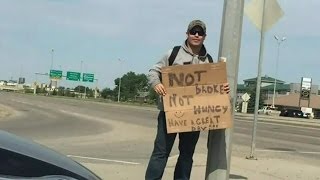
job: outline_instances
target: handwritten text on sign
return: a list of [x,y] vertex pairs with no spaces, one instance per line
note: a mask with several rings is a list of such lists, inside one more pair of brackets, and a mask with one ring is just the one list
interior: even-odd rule
[[229,95],[226,94],[223,87],[223,83],[227,82],[226,71],[226,66],[224,62],[220,62],[215,64],[186,65],[182,66],[170,66],[162,69],[162,75],[163,83],[167,90],[167,95],[163,97],[166,114],[167,127],[168,133],[181,132],[197,131],[226,128],[231,126],[231,116]]

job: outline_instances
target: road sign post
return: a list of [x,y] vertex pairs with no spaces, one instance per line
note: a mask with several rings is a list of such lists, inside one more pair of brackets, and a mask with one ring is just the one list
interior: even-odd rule
[[257,28],[260,32],[260,45],[259,56],[258,71],[256,85],[256,95],[255,99],[254,118],[252,136],[251,150],[250,155],[247,159],[256,159],[255,154],[255,147],[256,133],[258,117],[258,112],[260,95],[261,77],[262,64],[264,55],[264,42],[265,32],[271,28],[283,15],[283,12],[277,1],[278,0],[254,0],[246,5],[245,10],[246,14],[250,20]]

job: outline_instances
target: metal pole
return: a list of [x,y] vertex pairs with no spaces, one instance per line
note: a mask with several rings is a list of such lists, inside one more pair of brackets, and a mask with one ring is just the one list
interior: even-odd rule
[[309,95],[308,102],[308,109],[310,107],[310,103],[312,91],[312,80],[311,78],[310,87]]
[[[86,99],[87,93],[86,88],[87,90],[86,83],[87,82],[83,82],[84,84],[84,89],[85,87],[84,91],[85,97]],[[85,70],[85,74],[87,71],[87,66],[85,66],[85,69],[84,67]],[[83,78],[82,79],[83,81]]]
[[266,0],[263,0],[263,9],[261,31],[260,50],[259,57],[258,70],[258,74],[256,88],[255,106],[254,113],[254,120],[253,125],[252,140],[250,157],[247,158],[249,159],[256,159],[254,156],[255,147],[256,135],[258,112],[260,96],[261,78],[261,72],[263,59],[264,51],[264,32],[265,34],[264,28],[265,14],[265,10]]
[[51,63],[50,70],[52,70],[53,66],[53,61],[54,53],[54,49],[51,49]]
[[118,95],[118,102],[120,102],[120,95],[121,81],[121,76],[119,82]]
[[36,95],[37,85],[37,81],[38,77],[37,79],[37,73],[35,73],[35,84],[34,91],[34,95]]
[[274,81],[273,97],[272,104],[273,109],[275,106],[274,102],[275,100],[276,87],[277,79],[278,68],[279,58],[279,54],[280,44],[281,43],[277,42],[278,46],[277,51],[276,68],[276,71]]
[[299,98],[299,109],[301,106],[301,100],[302,86],[302,81],[303,83],[302,79],[303,81],[303,77],[301,77],[300,89]]
[[80,95],[81,81],[82,73],[82,67],[83,61],[81,61],[80,72],[80,81],[78,91],[80,97]]
[[275,99],[276,88],[277,82],[278,66],[280,53],[280,46],[282,42],[286,40],[286,38],[284,37],[280,40],[278,36],[274,36],[274,37],[277,41],[278,46],[277,51],[276,67],[276,71],[274,81],[274,85],[273,96],[272,105],[273,109],[275,107],[274,103]]
[[[230,85],[231,90],[230,95],[232,103],[232,121],[234,118],[234,111],[236,100],[237,85],[241,40],[242,29],[244,0],[225,0],[224,5],[222,21],[220,38],[219,53],[218,57],[226,57],[227,61],[227,71],[228,81]],[[213,130],[209,131],[208,138],[208,151],[206,173],[206,180],[225,180],[229,179],[231,158],[232,140],[233,128],[227,128],[229,129]]]
[[[52,47],[51,52],[51,63],[49,72],[50,74],[50,70],[54,69],[53,68],[53,64],[54,54],[54,50]],[[52,83],[53,83],[51,78],[49,74],[49,80],[50,82],[49,87],[50,89],[48,94],[50,94],[51,89],[52,87]]]
[[94,97],[96,100],[97,96],[97,89],[98,83],[98,79],[95,79],[96,81],[95,93]]
[[[120,98],[121,88],[121,78],[123,77],[120,77],[119,81],[118,94],[118,102],[120,102]],[[120,59],[117,60],[120,62],[120,67],[121,65],[120,70],[122,66],[121,63],[124,62]]]

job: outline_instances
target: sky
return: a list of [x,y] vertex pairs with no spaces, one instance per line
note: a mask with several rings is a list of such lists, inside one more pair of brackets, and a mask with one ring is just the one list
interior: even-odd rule
[[[62,70],[64,75],[69,71],[93,73],[98,81],[94,83],[75,82],[64,80],[59,81],[59,85],[74,87],[80,84],[92,87],[98,85],[99,88],[115,88],[114,80],[127,72],[132,71],[138,74],[145,73],[170,49],[183,43],[186,37],[185,33],[189,22],[194,19],[201,19],[207,24],[207,37],[205,43],[207,49],[215,60],[218,55],[223,5],[224,0],[163,0],[159,1],[143,0],[49,0],[0,0],[0,80],[15,80],[19,77],[25,77],[28,83],[38,82],[49,83],[48,77],[34,73],[48,73],[52,65],[53,69]],[[265,44],[262,74],[282,80],[288,83],[299,83],[302,77],[312,78],[313,84],[320,84],[320,39],[319,0],[277,0],[285,14],[272,28],[265,33]],[[242,84],[244,79],[256,77],[258,67],[260,40],[260,31],[250,22],[248,17],[244,15],[243,20],[238,82]],[[286,41],[281,42],[278,69],[276,67],[277,51],[278,45],[273,36],[286,37]],[[246,4],[251,0],[245,0]]]

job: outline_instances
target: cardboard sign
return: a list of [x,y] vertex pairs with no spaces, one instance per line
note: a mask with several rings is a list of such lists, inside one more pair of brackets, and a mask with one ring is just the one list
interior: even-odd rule
[[223,84],[227,82],[226,67],[225,61],[213,64],[181,65],[164,67],[162,70],[162,82],[167,91],[167,95],[163,97],[164,107],[166,114],[167,133],[199,131],[228,128],[232,126],[231,117],[231,105],[229,95],[224,92],[223,88]]

